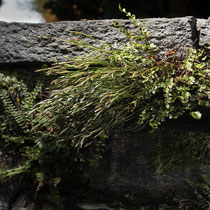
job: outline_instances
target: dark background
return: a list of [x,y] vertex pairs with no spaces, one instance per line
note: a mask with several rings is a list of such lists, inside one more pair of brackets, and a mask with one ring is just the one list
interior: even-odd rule
[[50,10],[52,14],[56,15],[58,20],[69,20],[92,19],[106,19],[121,18],[125,18],[124,14],[121,13],[118,8],[119,3],[125,8],[129,11],[137,16],[137,18],[168,17],[193,16],[197,18],[208,18],[210,14],[210,0],[45,0],[43,6],[45,10]]

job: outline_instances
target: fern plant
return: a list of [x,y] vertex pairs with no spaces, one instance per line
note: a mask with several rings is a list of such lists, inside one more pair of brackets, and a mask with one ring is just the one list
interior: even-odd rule
[[[163,136],[159,137],[157,145],[157,152],[154,156],[154,161],[157,168],[157,173],[161,173],[168,170],[175,170],[181,172],[188,169],[199,168],[202,163],[208,165],[208,157],[210,136],[209,131],[208,125],[207,128],[197,129],[191,130],[193,129],[178,129],[170,130],[170,138],[168,136]],[[162,132],[166,132],[163,129]]]
[[[17,77],[0,73],[0,148],[3,149],[3,153],[10,157],[14,161],[9,165],[5,165],[0,166],[0,181],[2,182],[10,180],[14,177],[20,177],[21,182],[26,194],[33,199],[38,194],[44,196],[48,193],[52,202],[58,204],[60,200],[60,194],[57,187],[62,177],[68,181],[69,170],[67,169],[71,168],[71,174],[74,174],[74,168],[77,168],[77,163],[76,158],[83,158],[75,154],[78,153],[69,147],[67,148],[60,145],[59,147],[54,143],[55,136],[51,131],[49,126],[47,129],[32,129],[35,123],[37,123],[33,112],[34,106],[38,102],[43,99],[43,83],[41,79],[37,81],[32,91],[27,86],[23,81],[18,79]],[[70,157],[70,159],[65,159],[66,157]],[[37,193],[41,191],[43,193]]]
[[174,199],[178,204],[178,209],[202,210],[206,210],[210,209],[210,180],[206,177],[202,175],[201,174],[200,180],[195,181],[191,179],[187,178],[186,177],[184,184],[183,183],[182,187],[175,187],[175,192],[176,194]]
[[27,153],[35,144],[35,133],[31,130],[32,126],[33,115],[30,113],[32,110],[35,104],[39,99],[42,87],[42,82],[38,81],[33,90],[34,91],[29,91],[27,87],[23,81],[19,80],[14,76],[7,76],[1,73],[0,74],[0,104],[1,108],[0,131],[1,147],[7,155],[11,156],[18,168],[9,169],[5,171],[1,171],[1,176],[12,176],[19,173],[27,171],[30,165],[28,161]]

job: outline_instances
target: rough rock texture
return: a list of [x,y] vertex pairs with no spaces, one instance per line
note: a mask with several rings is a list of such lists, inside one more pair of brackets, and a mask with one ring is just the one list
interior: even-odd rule
[[35,210],[34,207],[34,203],[32,203],[28,206],[27,207],[27,202],[24,197],[25,196],[21,194],[18,198],[14,203],[12,206],[12,210]]
[[0,194],[0,209],[3,210],[8,210],[9,208],[9,204],[5,198],[3,195],[3,198]]
[[117,209],[110,208],[105,204],[99,204],[94,203],[90,204],[79,204],[78,207],[79,209],[84,210],[115,210]]
[[[202,127],[209,131],[209,126],[210,119],[197,123],[183,119],[177,122],[167,122],[167,129],[151,134],[145,131],[114,132],[111,136],[110,146],[108,144],[109,149],[99,168],[90,170],[87,174],[91,181],[91,186],[96,189],[107,190],[122,195],[128,192],[139,194],[139,200],[143,203],[148,203],[154,199],[161,200],[166,198],[171,190],[171,185],[179,185],[185,177],[194,176],[200,173],[208,177],[210,177],[209,165],[207,164],[201,167],[187,170],[183,173],[174,170],[169,172],[165,172],[160,174],[156,173],[156,169],[154,163],[155,151],[157,151],[158,138],[167,143],[167,145],[174,145],[175,143],[172,137],[175,132],[185,129],[182,131],[197,130],[202,131]],[[209,162],[208,156],[206,161]]]
[[[77,36],[68,32],[71,31],[79,31],[91,35],[97,39],[110,43],[121,41],[124,36],[118,29],[114,28],[110,20],[91,20],[89,21],[76,21],[62,22],[38,24],[20,23],[10,23],[0,22],[0,65],[6,65],[15,66],[19,65],[24,66],[36,66],[45,63],[50,63],[54,57],[59,60],[63,60],[63,55],[69,55],[73,56],[80,55],[85,51],[68,49],[67,46],[60,40],[69,40]],[[171,48],[175,48],[179,50],[183,50],[183,47],[191,47],[196,39],[196,19],[192,17],[185,17],[183,18],[174,18],[170,19],[164,18],[159,18],[143,19],[141,20],[143,27],[148,29],[150,33],[151,41],[157,45],[161,51],[165,52]],[[127,28],[130,27],[130,20],[119,20],[119,24]]]
[[199,32],[199,44],[200,46],[209,45],[210,43],[210,18],[209,16],[208,20],[200,19],[197,20],[197,28]]
[[59,209],[57,208],[53,205],[47,204],[43,204],[39,202],[34,202],[28,203],[23,194],[20,194],[18,198],[12,205],[11,210],[55,210]]
[[91,181],[91,184],[93,188],[104,190],[105,189],[112,192],[116,192],[118,194],[124,194],[128,192],[136,193],[140,194],[143,201],[146,202],[149,197],[157,198],[167,193],[168,188],[166,185],[166,180],[161,176],[155,174],[155,168],[151,166],[152,151],[153,151],[156,144],[156,136],[149,134],[145,132],[130,132],[128,133],[116,133],[112,136],[112,140],[109,146],[110,150],[106,155],[101,166],[97,169],[92,169],[88,175]]
[[1,183],[0,188],[0,210],[8,210],[11,204],[16,198],[17,197],[20,190],[20,187],[17,185],[11,184],[10,186],[6,185],[2,185]]

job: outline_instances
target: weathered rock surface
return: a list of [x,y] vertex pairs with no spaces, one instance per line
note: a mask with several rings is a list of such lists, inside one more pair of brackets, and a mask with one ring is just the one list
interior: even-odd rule
[[[100,167],[96,169],[91,169],[87,175],[90,178],[92,187],[97,189],[110,191],[122,195],[131,192],[139,195],[139,201],[143,203],[148,203],[155,199],[160,200],[166,198],[171,190],[172,185],[178,186],[184,178],[198,175],[199,173],[203,174],[207,177],[210,177],[210,172],[208,163],[200,168],[196,168],[186,169],[185,172],[181,173],[175,170],[158,174],[154,165],[155,157],[156,157],[157,147],[159,139],[163,140],[168,145],[175,145],[174,139],[172,137],[174,133],[184,128],[184,131],[192,129],[192,130],[203,128],[209,129],[209,121],[200,122],[200,128],[199,128],[198,124],[187,122],[180,123],[180,122],[169,124],[166,130],[152,134],[145,131],[114,132],[111,138],[110,145],[108,145],[109,150],[102,161]],[[207,156],[207,161],[209,164],[209,160]]]
[[6,197],[2,197],[0,194],[0,209],[3,210],[8,210],[9,208],[9,204],[5,198]]
[[116,210],[116,209],[108,207],[106,204],[101,204],[94,203],[90,204],[79,204],[78,207],[79,209],[84,210]]
[[12,203],[12,210],[35,210],[34,207],[34,203],[32,203],[29,205],[28,205],[26,200],[25,199],[24,195],[22,193],[14,203],[13,205]]
[[11,210],[55,210],[59,208],[54,207],[54,205],[47,204],[43,204],[39,202],[30,202],[30,203],[26,200],[24,195],[22,194],[20,194],[18,198],[12,205]]
[[210,18],[209,16],[208,20],[200,19],[197,20],[197,28],[199,32],[199,45],[202,46],[210,44]]
[[[115,42],[119,42],[124,36],[118,29],[114,28],[110,20],[91,20],[89,21],[76,21],[62,22],[38,24],[20,23],[12,23],[0,22],[0,65],[20,66],[37,66],[46,63],[51,63],[53,58],[60,60],[64,60],[63,56],[66,55],[74,56],[81,55],[84,51],[69,48],[64,44],[62,40],[70,40],[77,36],[68,32],[71,31],[79,31],[91,35],[97,39],[111,44]],[[151,42],[155,43],[162,52],[166,52],[169,48],[175,48],[179,50],[183,50],[183,47],[191,47],[197,38],[196,29],[196,19],[192,17],[186,17],[182,18],[174,18],[170,19],[164,18],[160,18],[144,19],[140,20],[144,28],[146,28],[150,32]],[[121,25],[127,28],[131,27],[129,20],[118,20]],[[86,40],[88,38],[82,37]]]
[[0,188],[0,210],[7,210],[9,209],[12,202],[14,202],[14,201],[18,195],[20,188],[18,185],[14,184],[10,184],[10,186],[2,185],[1,183]]
[[143,201],[146,202],[149,197],[157,198],[163,196],[167,193],[168,188],[166,184],[166,181],[163,176],[155,174],[155,168],[151,164],[152,156],[157,140],[155,135],[152,135],[145,132],[131,132],[127,133],[115,133],[112,137],[109,147],[110,150],[103,160],[103,162],[98,169],[92,169],[88,175],[91,181],[91,184],[93,188],[104,190],[105,189],[112,192],[116,192],[118,194],[124,194],[128,192],[136,193],[140,194]]

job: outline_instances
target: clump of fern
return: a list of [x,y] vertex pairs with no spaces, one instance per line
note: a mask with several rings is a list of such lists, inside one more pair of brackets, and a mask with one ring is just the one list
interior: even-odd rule
[[[46,98],[46,92],[43,92],[43,84],[42,79],[37,81],[32,91],[24,82],[13,75],[7,75],[0,72],[0,147],[5,155],[9,156],[12,160],[11,165],[0,165],[0,181],[3,182],[14,179],[12,177],[18,177],[27,196],[32,196],[33,200],[37,194],[42,196],[49,195],[52,202],[58,204],[60,200],[60,193],[56,187],[59,183],[62,177],[67,181],[70,174],[74,174],[78,167],[76,159],[81,158],[73,148],[55,144],[55,135],[51,132],[50,127],[43,129],[34,129],[34,124],[37,124],[33,110],[34,110],[34,106],[44,98]],[[69,160],[64,158],[69,157]]]
[[178,209],[182,209],[199,210],[206,210],[210,209],[210,180],[206,177],[202,175],[199,180],[194,181],[194,180],[188,178],[186,179],[181,187],[175,187],[175,196],[174,200],[178,203]]
[[[0,166],[0,180],[3,182],[10,180],[14,177],[19,177],[23,187],[28,197],[34,197],[39,190],[45,185],[48,186],[50,194],[55,203],[59,201],[57,189],[50,187],[57,185],[60,179],[51,175],[52,166],[57,156],[53,157],[54,153],[53,146],[49,148],[47,144],[47,139],[52,138],[52,135],[46,133],[44,138],[41,131],[32,129],[35,122],[33,111],[35,104],[47,96],[43,96],[43,84],[42,79],[38,80],[31,91],[24,82],[13,75],[8,75],[1,73],[0,74],[0,146],[4,154],[8,156],[12,159],[12,164]],[[46,141],[44,148],[41,143],[37,143],[41,135]]]
[[32,149],[36,144],[35,139],[35,134],[32,130],[33,115],[30,113],[33,109],[36,102],[40,101],[40,97],[42,86],[42,82],[38,81],[31,92],[23,81],[19,80],[14,76],[11,76],[0,73],[0,105],[1,109],[0,114],[1,115],[0,122],[0,146],[8,156],[12,157],[14,164],[14,168],[10,168],[6,170],[1,170],[0,174],[1,178],[13,176],[20,173],[26,172],[30,168],[30,163],[28,154],[31,154]]

